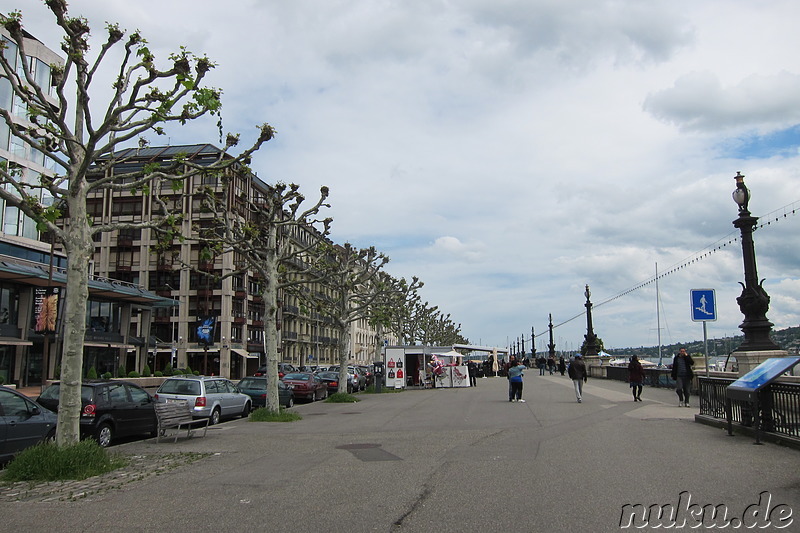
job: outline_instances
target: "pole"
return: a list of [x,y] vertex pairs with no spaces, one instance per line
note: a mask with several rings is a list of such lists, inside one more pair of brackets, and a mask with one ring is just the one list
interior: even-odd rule
[[705,372],[707,379],[709,376],[708,350],[707,337],[707,321],[703,321],[703,328],[704,350],[705,366],[706,370]]
[[658,348],[659,368],[662,364],[662,343],[661,339],[660,316],[660,296],[658,282],[658,274],[657,261],[655,264],[655,275],[656,293],[657,315],[657,330]]

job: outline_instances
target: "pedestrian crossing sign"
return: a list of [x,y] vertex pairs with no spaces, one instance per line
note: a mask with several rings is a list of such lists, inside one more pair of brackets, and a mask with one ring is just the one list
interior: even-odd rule
[[692,321],[717,321],[716,310],[715,289],[693,289],[690,291],[692,311]]

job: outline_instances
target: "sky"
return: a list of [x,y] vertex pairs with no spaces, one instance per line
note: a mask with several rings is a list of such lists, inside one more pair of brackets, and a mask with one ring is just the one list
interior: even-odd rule
[[[750,210],[764,224],[754,233],[759,278],[771,299],[768,317],[778,329],[800,325],[800,61],[799,2],[786,1],[696,0],[370,0],[240,0],[224,3],[205,0],[74,0],[69,14],[86,17],[98,40],[107,21],[143,34],[160,67],[182,46],[217,63],[206,84],[223,89],[223,130],[242,133],[242,146],[255,139],[256,126],[267,121],[278,133],[254,156],[252,167],[263,181],[297,183],[311,201],[328,185],[333,241],[376,248],[392,259],[385,269],[396,278],[420,277],[422,298],[448,315],[472,344],[505,347],[523,337],[528,351],[533,328],[537,351],[547,351],[549,315],[557,350],[578,350],[586,330],[584,286],[590,286],[594,331],[608,348],[650,346],[668,344],[703,339],[703,324],[691,320],[690,290],[715,289],[718,320],[707,323],[708,339],[741,334],[742,314],[736,302],[744,277],[741,245],[732,222],[739,214],[731,195],[739,171],[751,192]],[[59,49],[60,35],[42,1],[0,2],[0,11],[22,10],[24,27],[52,49]],[[150,145],[210,143],[221,146],[213,117],[149,137]],[[104,86],[98,82],[94,99],[102,103]],[[113,53],[102,76],[113,76]]]

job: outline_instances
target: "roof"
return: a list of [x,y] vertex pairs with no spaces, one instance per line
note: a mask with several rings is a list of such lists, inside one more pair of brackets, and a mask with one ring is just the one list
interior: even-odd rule
[[[171,307],[179,304],[179,302],[170,298],[164,298],[135,284],[113,279],[97,277],[90,277],[88,284],[90,297],[95,297],[120,300],[155,307]],[[0,261],[0,280],[17,281],[40,287],[52,286],[57,287],[66,287],[66,274],[60,269],[53,269],[51,279],[48,265],[38,265],[34,263],[18,263],[7,259]]]

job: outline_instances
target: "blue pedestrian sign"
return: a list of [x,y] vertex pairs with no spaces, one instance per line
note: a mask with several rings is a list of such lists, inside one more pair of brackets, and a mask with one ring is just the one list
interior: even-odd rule
[[692,321],[717,321],[716,310],[715,289],[692,289],[690,292],[691,297],[692,315]]

